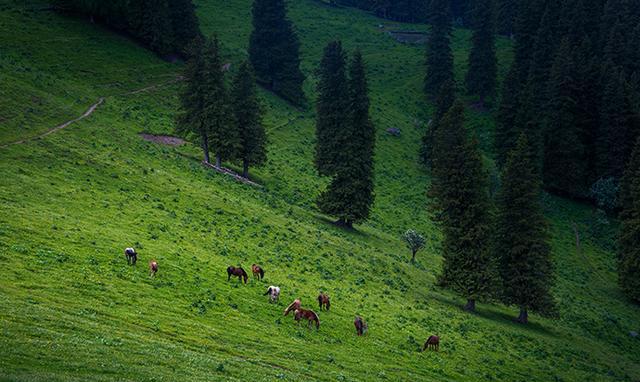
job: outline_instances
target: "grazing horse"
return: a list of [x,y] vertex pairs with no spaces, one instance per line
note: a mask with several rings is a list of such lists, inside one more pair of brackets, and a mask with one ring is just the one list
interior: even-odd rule
[[245,285],[247,282],[248,276],[244,269],[240,267],[229,266],[227,269],[228,276],[228,280],[229,282],[231,276],[237,276],[240,280],[244,280]]
[[252,264],[251,268],[254,278],[258,278],[258,280],[260,280],[264,278],[264,271],[260,266],[256,264]]
[[312,324],[312,322],[315,322],[316,328],[317,329],[319,329],[320,323],[318,315],[314,312],[313,311],[300,308],[299,308],[295,310],[295,320],[299,323],[302,318],[304,318],[308,320],[308,327],[310,328]]
[[299,309],[301,305],[301,303],[300,299],[295,299],[284,311],[284,316],[287,316],[291,311],[295,311]]
[[357,333],[358,336],[362,336],[364,334],[368,331],[368,326],[366,322],[360,316],[356,316],[354,322],[354,323]]
[[423,351],[430,349],[437,351],[439,350],[439,343],[440,341],[438,336],[432,335],[426,341],[422,350]]
[[270,286],[266,292],[265,291],[264,295],[269,295],[270,297],[270,302],[272,303],[276,303],[279,301],[280,289],[279,287],[275,286]]
[[322,308],[325,307],[328,312],[330,308],[330,299],[328,295],[322,292],[319,294],[318,299],[320,310],[324,309]]
[[151,277],[155,276],[158,271],[158,263],[154,260],[153,260],[149,262],[150,274]]
[[126,248],[124,252],[126,258],[129,265],[135,265],[137,261],[137,253],[134,249],[129,247],[130,248]]

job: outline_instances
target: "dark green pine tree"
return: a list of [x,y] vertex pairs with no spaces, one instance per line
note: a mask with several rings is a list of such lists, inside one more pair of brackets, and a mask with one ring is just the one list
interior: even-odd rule
[[517,12],[517,0],[497,0],[496,9],[497,33],[501,35],[508,36],[512,36],[514,33],[514,24]]
[[603,82],[602,99],[600,105],[600,122],[595,144],[597,157],[596,168],[598,178],[614,177],[619,179],[622,175],[627,162],[632,150],[632,144],[640,132],[640,119],[637,108],[633,101],[632,90],[627,82],[624,72],[612,62],[608,60],[603,67]]
[[496,118],[495,144],[494,144],[498,166],[502,167],[506,161],[508,154],[515,146],[517,140],[522,131],[516,124],[516,120],[519,109],[519,100],[520,90],[515,67],[513,64],[505,77],[502,87],[501,98]]
[[435,113],[428,126],[424,136],[423,135],[419,156],[420,162],[428,168],[432,167],[433,144],[435,133],[438,128],[441,119],[452,106],[456,98],[454,81],[451,79],[443,83],[435,102]]
[[195,13],[195,8],[191,0],[169,0],[170,17],[175,40],[174,39],[175,52],[182,54],[186,53],[186,49],[195,38],[201,35],[198,19]]
[[227,91],[224,78],[223,64],[220,55],[219,40],[214,36],[207,42],[204,52],[205,71],[206,75],[202,84],[205,96],[204,105],[204,119],[209,135],[210,148],[216,155],[216,167],[220,168],[224,160],[236,159],[239,151],[240,139],[237,128],[232,122],[232,118]]
[[139,21],[139,27],[137,35],[150,49],[164,56],[174,53],[175,37],[170,16],[169,4],[167,0],[141,0],[140,3],[142,7],[142,17]]
[[345,132],[347,128],[347,121],[345,117],[348,113],[348,88],[347,84],[345,54],[339,41],[332,41],[324,48],[324,52],[319,69],[319,80],[317,86],[318,96],[316,106],[316,136],[315,167],[320,175],[329,176],[334,175],[338,166],[344,162],[344,151],[342,147],[345,143]]
[[449,0],[433,0],[430,5],[430,14],[429,21],[431,25],[431,32],[427,43],[426,54],[426,76],[424,82],[424,89],[426,94],[431,97],[435,98],[445,82],[453,79],[453,56],[450,44],[451,33],[452,29],[451,22],[452,17],[451,13]]
[[542,16],[545,10],[545,0],[518,0],[518,11],[514,26],[515,31],[514,60],[515,72],[517,81],[524,87],[528,78],[531,61],[535,46],[535,40]]
[[520,312],[517,322],[528,323],[528,311],[533,311],[549,315],[555,313],[555,303],[550,291],[554,280],[554,274],[546,223],[540,203],[540,181],[527,140],[523,134],[518,140],[505,165],[502,177],[502,185],[497,199],[498,209],[496,222],[494,250],[499,260],[499,270],[502,287],[501,299],[507,304],[519,307]]
[[204,40],[197,37],[189,47],[188,52],[189,59],[186,64],[183,73],[185,85],[180,95],[180,110],[176,122],[176,133],[184,138],[198,140],[202,148],[204,156],[204,162],[209,163],[209,135],[208,126],[205,122],[204,113],[205,98],[204,89],[204,84],[206,75],[203,48],[204,50]]
[[[588,183],[588,165],[586,149],[581,128],[578,124],[578,89],[576,77],[577,65],[573,60],[568,38],[564,38],[558,50],[551,72],[549,94],[548,115],[546,119],[544,135],[543,179],[545,187],[554,192],[576,197],[585,196]],[[538,149],[534,146],[532,150]]]
[[618,271],[619,283],[622,289],[629,298],[640,303],[640,139],[635,143],[635,147],[628,164],[621,182],[620,199],[621,210],[620,214],[621,226],[619,236]]
[[493,96],[496,88],[497,67],[497,63],[495,43],[493,8],[493,0],[476,0],[472,13],[473,30],[472,39],[472,47],[469,54],[469,64],[468,71],[466,75],[466,87],[469,94],[479,96],[481,105],[484,105],[485,99]]
[[349,69],[348,92],[348,113],[346,117],[346,124],[341,134],[341,143],[339,148],[343,153],[343,160],[336,168],[335,174],[327,190],[321,194],[318,200],[318,205],[321,211],[327,214],[338,218],[337,224],[346,227],[351,228],[353,224],[361,222],[367,219],[374,201],[374,163],[375,129],[369,115],[369,104],[368,89],[363,58],[360,52],[356,50]]
[[457,102],[443,118],[435,136],[433,167],[433,177],[430,191],[437,214],[436,219],[443,232],[443,268],[439,281],[441,285],[454,291],[467,299],[465,310],[474,311],[476,300],[488,297],[494,293],[496,274],[495,262],[489,248],[489,239],[491,228],[489,212],[488,177],[483,167],[482,160],[477,140],[469,138],[464,123],[464,108],[461,102]]
[[291,21],[287,18],[285,0],[254,0],[252,9],[253,21],[253,30],[250,37],[249,56],[259,82],[293,104],[300,105],[306,101],[302,87],[304,76],[300,70],[299,41]]
[[266,147],[267,139],[264,127],[262,123],[262,118],[261,109],[256,91],[255,80],[255,76],[249,62],[243,62],[240,67],[234,78],[231,93],[231,104],[235,125],[238,130],[240,141],[239,159],[243,162],[243,176],[248,179],[249,173],[249,166],[258,166],[265,163],[267,158],[267,154]]

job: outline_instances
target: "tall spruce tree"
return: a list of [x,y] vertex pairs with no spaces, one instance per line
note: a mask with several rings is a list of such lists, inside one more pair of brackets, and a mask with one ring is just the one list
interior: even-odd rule
[[476,300],[490,296],[494,291],[496,275],[495,262],[490,251],[489,242],[491,227],[489,213],[488,176],[483,167],[482,160],[477,140],[469,138],[464,123],[464,108],[461,102],[457,102],[443,118],[435,136],[433,167],[433,176],[430,193],[434,198],[434,207],[437,212],[436,219],[441,227],[444,238],[443,247],[443,267],[439,284],[456,292],[467,300],[465,310],[474,312]]
[[512,36],[514,33],[514,23],[517,13],[517,0],[497,0],[496,9],[497,33],[501,35],[508,36]]
[[234,78],[231,93],[231,106],[233,113],[234,123],[238,131],[240,141],[239,158],[242,162],[243,166],[243,176],[248,179],[249,173],[249,166],[254,166],[263,164],[267,158],[267,154],[266,147],[267,139],[264,127],[262,123],[262,116],[259,102],[256,91],[255,80],[255,76],[249,62],[243,62],[240,67]]
[[450,44],[451,33],[452,29],[451,22],[452,17],[449,0],[432,0],[430,6],[430,13],[429,21],[431,25],[431,30],[426,49],[426,76],[424,82],[424,89],[426,94],[431,97],[435,98],[445,82],[453,79],[453,56]]
[[495,140],[494,144],[498,166],[502,167],[506,161],[508,154],[515,146],[517,140],[522,131],[516,124],[516,120],[519,108],[519,83],[517,79],[517,72],[514,64],[512,65],[505,78],[502,86],[501,97],[496,119],[496,123]]
[[318,96],[316,106],[316,136],[315,167],[320,175],[329,176],[334,175],[337,167],[343,163],[345,153],[341,145],[345,143],[344,135],[348,128],[346,116],[348,112],[348,88],[347,84],[345,54],[340,41],[332,41],[324,48],[324,52],[319,69],[319,80],[317,86]]
[[318,205],[321,211],[327,214],[338,218],[337,224],[350,228],[354,224],[368,219],[374,200],[374,165],[375,129],[369,115],[369,100],[364,61],[360,52],[356,51],[350,64],[349,71],[347,104],[348,112],[345,116],[346,121],[341,132],[337,134],[339,155],[341,161],[336,163],[333,169],[334,174],[331,182],[327,189],[319,196]]
[[618,272],[619,284],[626,295],[631,299],[640,303],[640,139],[635,143],[635,148],[628,164],[621,182],[620,201],[621,210],[620,215],[621,225],[619,237]]
[[456,97],[455,90],[455,84],[452,78],[444,83],[442,85],[435,102],[435,112],[427,128],[423,137],[419,155],[420,162],[428,168],[432,167],[433,145],[435,133],[438,128],[440,121],[447,111],[452,107]]
[[204,85],[206,76],[204,56],[204,40],[197,37],[189,47],[188,52],[189,59],[186,64],[183,73],[185,85],[180,95],[180,110],[176,122],[176,132],[178,135],[188,139],[198,139],[202,148],[204,157],[204,162],[209,163],[209,125],[205,123],[205,89]]
[[253,21],[253,30],[250,37],[249,56],[259,82],[290,102],[297,105],[304,103],[305,98],[302,86],[305,78],[299,67],[300,63],[299,50],[300,44],[292,23],[287,17],[285,0],[254,0],[252,9]]
[[216,154],[216,167],[221,167],[222,161],[236,158],[239,151],[240,139],[237,128],[232,122],[232,117],[229,102],[229,98],[225,83],[223,65],[220,53],[219,41],[215,35],[207,43],[203,53],[206,75],[202,84],[204,93],[204,119],[209,135],[210,150]]
[[171,21],[169,5],[167,0],[141,0],[140,4],[142,8],[142,16],[139,20],[137,34],[150,49],[162,55],[168,55],[174,52],[175,41],[175,37]]
[[494,250],[499,258],[499,270],[502,287],[501,297],[506,304],[518,306],[521,311],[516,322],[527,323],[529,310],[545,314],[555,313],[555,304],[550,292],[554,278],[551,250],[545,220],[540,203],[540,185],[539,176],[532,159],[532,154],[524,133],[518,140],[505,165],[502,177],[502,185],[497,199],[498,209],[496,222]]
[[571,196],[578,197],[585,196],[588,180],[588,164],[585,144],[582,140],[583,135],[577,122],[578,107],[577,102],[579,96],[576,77],[576,64],[573,60],[568,38],[564,38],[562,42],[556,56],[551,73],[548,110],[548,116],[546,120],[543,165],[543,178],[545,187],[552,191]]
[[170,16],[172,24],[172,28],[174,35],[174,41],[175,51],[178,53],[183,54],[187,53],[186,49],[195,38],[201,35],[198,19],[195,13],[195,8],[191,0],[169,0]]
[[468,71],[466,75],[466,81],[467,93],[479,96],[480,103],[484,105],[485,99],[493,96],[496,88],[497,67],[497,63],[495,43],[495,32],[493,10],[493,0],[476,0],[472,13],[473,30],[472,39],[472,47],[469,54],[469,64]]

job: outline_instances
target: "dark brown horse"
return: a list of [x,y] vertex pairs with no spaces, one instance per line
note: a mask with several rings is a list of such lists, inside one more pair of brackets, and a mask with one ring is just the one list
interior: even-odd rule
[[317,329],[319,329],[320,323],[318,315],[314,312],[310,310],[300,308],[295,311],[295,319],[299,324],[299,321],[303,318],[307,319],[308,321],[308,327],[310,328],[313,322],[315,322],[316,328]]
[[264,271],[260,266],[256,264],[252,264],[251,268],[254,278],[258,278],[258,280],[260,280],[264,278]]
[[424,345],[422,351],[424,351],[428,349],[431,349],[437,351],[439,350],[439,341],[440,343],[439,337],[435,335],[431,335],[427,340]]
[[245,285],[247,282],[248,276],[244,269],[240,267],[229,266],[227,269],[228,277],[228,281],[229,281],[232,275],[237,276],[240,280],[244,280]]
[[284,315],[287,316],[291,311],[295,311],[300,308],[301,304],[301,303],[300,299],[295,299],[284,311]]
[[361,336],[368,331],[368,327],[365,321],[360,316],[356,316],[354,322],[354,323],[357,333],[358,336]]
[[318,297],[319,306],[320,310],[323,310],[323,306],[327,311],[329,311],[330,307],[330,299],[328,295],[322,292],[321,292]]
[[158,271],[158,264],[155,260],[151,260],[149,264],[150,272],[150,276],[155,276]]

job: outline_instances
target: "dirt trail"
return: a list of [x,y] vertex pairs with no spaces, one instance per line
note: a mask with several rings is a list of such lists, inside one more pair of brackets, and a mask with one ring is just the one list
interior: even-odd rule
[[[105,101],[105,97],[100,97],[97,101],[88,108],[83,114],[78,117],[63,123],[48,130],[43,133],[16,141],[0,145],[0,149],[6,148],[13,145],[22,144],[34,140],[42,138],[65,128],[74,123],[86,118],[95,112],[98,107]],[[180,81],[184,78],[181,76],[162,83],[149,86],[121,94],[122,95],[129,95],[136,94],[152,90]]]

